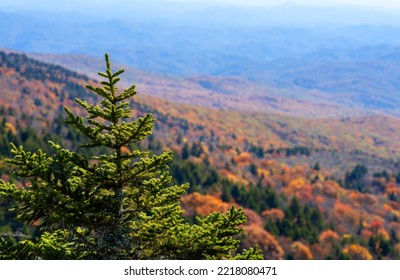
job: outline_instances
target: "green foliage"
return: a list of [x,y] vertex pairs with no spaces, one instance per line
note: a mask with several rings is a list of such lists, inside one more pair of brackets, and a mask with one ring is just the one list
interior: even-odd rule
[[285,216],[281,221],[277,220],[277,221],[268,220],[265,226],[265,229],[277,235],[287,236],[293,240],[304,240],[310,243],[314,243],[318,242],[318,236],[327,226],[319,209],[315,206],[301,205],[296,197],[294,197],[284,211]]
[[273,153],[282,154],[286,156],[287,157],[299,155],[303,155],[308,156],[311,154],[311,150],[307,147],[301,146],[296,146],[292,148],[282,148],[274,149],[272,148],[267,150],[266,153],[272,154]]
[[190,186],[188,190],[189,193],[198,192],[202,193],[213,188],[221,185],[224,186],[229,183],[224,181],[215,169],[205,164],[201,165],[192,162],[188,160],[182,160],[174,157],[172,162],[170,166],[171,170],[171,175],[173,178],[173,182],[180,184],[185,183],[189,183]]
[[265,210],[272,208],[277,208],[279,203],[279,198],[275,191],[269,186],[264,187],[259,184],[255,185],[250,185],[246,188],[237,184],[232,183],[228,184],[224,184],[223,193],[223,197],[226,201],[230,201],[226,198],[232,198],[241,205],[247,208],[250,208],[254,210],[259,213]]
[[15,172],[25,183],[21,188],[11,182],[0,181],[0,197],[14,201],[11,208],[20,222],[39,224],[40,238],[15,242],[11,239],[0,238],[1,258],[6,259],[233,259],[257,259],[262,258],[260,251],[254,247],[240,254],[236,254],[240,242],[234,238],[243,231],[239,228],[246,220],[243,210],[232,207],[226,214],[214,213],[192,225],[184,222],[179,201],[188,188],[188,184],[176,185],[171,184],[172,177],[168,174],[168,164],[172,158],[172,152],[164,152],[159,155],[152,155],[148,152],[133,149],[137,144],[151,135],[155,120],[151,114],[131,120],[131,104],[128,100],[136,94],[134,85],[118,93],[117,84],[123,71],[112,72],[108,55],[106,55],[106,71],[98,74],[106,80],[101,83],[102,87],[86,86],[89,90],[102,98],[99,104],[92,104],[77,98],[77,103],[87,111],[86,119],[75,115],[70,109],[65,108],[68,123],[89,140],[82,146],[86,148],[101,148],[103,152],[99,154],[73,152],[51,141],[49,141],[53,154],[49,156],[41,150],[35,152],[25,151],[23,147],[12,146],[13,159],[9,161],[17,168]]
[[368,171],[366,166],[361,164],[355,166],[353,170],[351,172],[347,172],[345,178],[344,187],[350,189],[355,189],[362,192],[365,190],[366,181],[365,180],[365,176],[367,175]]

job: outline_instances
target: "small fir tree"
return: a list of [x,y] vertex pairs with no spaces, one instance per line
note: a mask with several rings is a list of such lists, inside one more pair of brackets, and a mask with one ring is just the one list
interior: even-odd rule
[[246,220],[243,210],[232,207],[224,214],[216,212],[205,218],[196,217],[196,224],[189,224],[184,221],[179,200],[186,192],[188,185],[171,185],[171,178],[168,174],[168,163],[172,158],[172,152],[164,152],[159,155],[151,155],[146,151],[135,150],[131,151],[129,147],[151,135],[155,120],[151,114],[132,120],[129,99],[136,94],[134,85],[120,92],[116,88],[123,70],[112,72],[108,56],[106,53],[106,71],[98,74],[106,80],[101,83],[102,87],[87,86],[87,88],[101,98],[100,104],[94,105],[76,98],[77,103],[89,113],[86,118],[75,116],[70,109],[64,108],[68,116],[67,123],[71,125],[90,141],[84,147],[102,147],[102,154],[90,156],[65,149],[53,142],[49,142],[54,151],[54,155],[48,156],[40,150],[34,153],[24,151],[23,147],[11,146],[14,157],[10,162],[17,167],[15,174],[29,182],[20,188],[13,183],[0,181],[0,197],[14,200],[14,205],[11,209],[19,221],[37,225],[41,233],[38,240],[24,240],[16,242],[11,239],[0,238],[0,258],[7,259],[259,259],[263,257],[256,246],[238,255],[237,251],[240,241],[234,238],[243,231],[239,228]]

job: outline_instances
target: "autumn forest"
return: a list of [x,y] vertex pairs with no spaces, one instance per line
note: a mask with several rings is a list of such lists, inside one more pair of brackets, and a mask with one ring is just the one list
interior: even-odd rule
[[[188,193],[181,200],[181,206],[185,211],[185,221],[196,223],[194,216],[204,217],[215,211],[225,212],[233,205],[243,207],[247,221],[242,227],[243,231],[238,237],[241,248],[248,248],[257,244],[265,259],[398,259],[400,255],[400,169],[391,152],[399,153],[400,146],[395,141],[400,122],[393,121],[389,122],[382,117],[352,117],[333,120],[295,118],[278,114],[249,113],[184,104],[154,96],[139,93],[131,103],[134,116],[143,116],[150,111],[157,120],[153,134],[144,141],[129,148],[148,150],[155,154],[171,149],[174,155],[170,165],[170,174],[176,184],[189,183]],[[95,102],[96,98],[83,85],[97,82],[89,77],[56,65],[45,63],[22,54],[2,51],[0,55],[0,85],[1,89],[0,110],[0,128],[1,178],[21,186],[25,184],[14,174],[6,159],[11,157],[9,142],[33,152],[39,148],[51,155],[47,142],[51,140],[72,149],[81,150],[79,146],[85,139],[73,129],[66,125],[62,107],[69,106],[73,112],[80,112],[72,100],[76,97]],[[15,240],[39,237],[36,223],[29,225],[18,222],[8,209],[13,202],[3,198],[0,210],[0,235]],[[384,130],[386,134],[377,134]],[[386,144],[379,145],[380,140]]]

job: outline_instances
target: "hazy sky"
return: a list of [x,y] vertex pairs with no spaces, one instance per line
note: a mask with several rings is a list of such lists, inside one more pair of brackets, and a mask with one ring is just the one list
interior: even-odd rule
[[[215,0],[211,2],[230,3],[240,4],[247,5],[245,4],[262,5],[273,5],[285,3],[303,4],[312,5],[324,6],[329,5],[340,5],[355,6],[378,7],[382,7],[384,8],[389,7],[393,7],[400,8],[400,0],[288,0],[228,0]],[[203,0],[175,0],[182,2],[195,2],[193,1],[202,2],[207,2]],[[86,0],[89,1],[108,1],[106,0]],[[169,0],[162,0],[167,1]]]
[[[393,8],[400,9],[400,0],[288,0],[217,0],[143,0],[137,0],[143,2],[155,2],[159,1],[166,2],[184,2],[188,3],[191,2],[216,3],[231,3],[243,5],[275,5],[285,3],[303,4],[323,6],[330,5],[336,5],[359,6],[370,7]],[[137,1],[127,0],[65,0],[61,1],[55,0],[0,0],[0,6],[23,7],[33,7],[39,4],[41,5],[46,4],[50,6],[56,6],[62,4],[86,3],[97,4],[128,2],[133,4]]]

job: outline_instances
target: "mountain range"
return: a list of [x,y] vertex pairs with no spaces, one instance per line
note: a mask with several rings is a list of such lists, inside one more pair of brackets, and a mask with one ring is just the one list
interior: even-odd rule
[[[90,11],[84,16],[78,13],[40,10],[33,12],[8,10],[0,13],[0,24],[3,28],[0,37],[0,45],[4,48],[39,54],[83,54],[101,57],[106,51],[122,64],[156,75],[159,81],[166,76],[174,80],[185,81],[188,87],[222,93],[224,98],[233,93],[248,96],[254,101],[238,102],[248,110],[270,112],[272,106],[276,112],[290,102],[315,104],[309,111],[312,116],[325,116],[317,112],[317,106],[327,105],[327,115],[346,116],[350,113],[378,112],[398,116],[399,65],[400,25],[395,11],[379,11],[283,5],[274,7],[253,8],[200,5],[182,5],[173,12],[173,4],[147,5],[139,3],[131,10],[137,12],[137,17],[119,13],[119,18],[104,12],[101,17]],[[227,104],[231,102],[217,102],[215,106],[234,108],[239,106]],[[276,100],[282,98],[283,102],[274,103],[272,97]],[[305,22],[303,18],[308,18],[315,23]],[[284,25],[280,19],[290,19]],[[237,18],[237,24],[232,23],[233,18]],[[204,103],[195,98],[194,103]],[[171,9],[171,14],[162,12]]]

